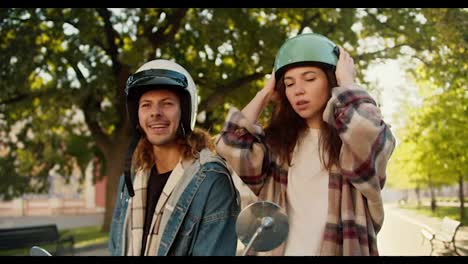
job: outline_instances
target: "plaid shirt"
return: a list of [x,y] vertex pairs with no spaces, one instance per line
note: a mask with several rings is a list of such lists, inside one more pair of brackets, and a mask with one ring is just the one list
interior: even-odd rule
[[[328,102],[323,114],[323,120],[336,128],[343,142],[340,155],[341,169],[334,168],[329,172],[327,221],[321,245],[320,255],[342,255],[347,256],[378,255],[376,236],[383,223],[384,214],[381,193],[386,177],[386,166],[395,146],[395,140],[387,124],[385,124],[376,103],[365,90],[355,84],[350,87],[336,87],[332,89],[332,97]],[[225,158],[242,180],[260,199],[274,202],[280,205],[287,212],[286,194],[288,179],[288,163],[279,164],[278,154],[270,152],[269,147],[264,140],[265,136],[262,127],[247,120],[239,110],[233,107],[229,112],[227,119],[216,146],[218,153]],[[284,255],[285,242],[279,247],[265,254],[267,255]]]

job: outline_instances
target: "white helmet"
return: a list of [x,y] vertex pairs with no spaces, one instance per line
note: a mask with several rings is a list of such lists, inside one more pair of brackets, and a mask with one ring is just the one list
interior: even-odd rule
[[170,60],[158,59],[147,62],[142,65],[136,72],[128,78],[125,91],[127,96],[127,110],[132,128],[135,129],[138,123],[138,103],[142,94],[150,90],[159,89],[169,89],[175,91],[180,95],[181,107],[181,125],[182,135],[185,136],[193,131],[195,126],[198,103],[198,95],[195,83],[187,70],[180,65]]

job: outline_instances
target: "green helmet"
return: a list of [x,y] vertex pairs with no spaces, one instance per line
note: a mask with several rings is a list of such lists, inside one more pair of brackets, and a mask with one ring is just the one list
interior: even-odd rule
[[312,62],[316,62],[323,63],[333,68],[336,67],[339,55],[339,50],[336,44],[324,36],[316,33],[306,33],[295,36],[289,39],[282,45],[277,54],[275,60],[274,69],[276,81],[280,78],[289,67],[303,65]]

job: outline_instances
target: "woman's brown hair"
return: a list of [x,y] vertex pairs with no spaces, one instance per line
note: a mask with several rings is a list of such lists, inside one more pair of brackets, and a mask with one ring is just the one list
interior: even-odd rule
[[[306,120],[299,116],[294,110],[288,100],[285,93],[284,75],[277,81],[276,88],[279,94],[280,102],[276,105],[271,118],[265,130],[266,138],[266,142],[274,153],[278,153],[281,164],[286,162],[291,166],[292,155],[296,142],[300,141],[308,127]],[[342,142],[336,129],[324,121],[320,128],[319,147],[319,155],[323,165],[329,171],[334,165],[339,167],[339,158]],[[307,66],[314,66],[319,68],[324,71],[328,79],[329,93],[328,99],[331,97],[331,89],[337,86],[337,82],[333,69],[322,64],[316,63],[311,63]]]
[[[182,158],[197,158],[199,153],[202,149],[207,148],[214,152],[214,144],[212,139],[208,132],[199,128],[195,128],[188,136],[184,138],[180,137],[177,139],[179,143],[182,147]],[[132,167],[133,169],[137,168],[147,170],[151,169],[154,164],[155,159],[152,145],[145,136],[142,136],[134,152],[132,159]]]

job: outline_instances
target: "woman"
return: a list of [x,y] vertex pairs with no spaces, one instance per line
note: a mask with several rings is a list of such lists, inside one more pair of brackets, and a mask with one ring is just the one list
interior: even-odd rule
[[[355,83],[355,69],[353,60],[348,53],[323,36],[311,33],[299,35],[286,41],[277,53],[273,74],[263,89],[240,111],[235,108],[230,109],[226,122],[216,146],[218,153],[226,159],[242,180],[260,199],[272,201],[283,207],[289,218],[289,232],[287,241],[267,255],[378,255],[376,236],[383,223],[383,208],[381,193],[386,177],[386,165],[396,143],[389,128],[383,120],[375,102],[364,89]],[[278,102],[265,130],[255,123],[262,111],[272,101]]]

